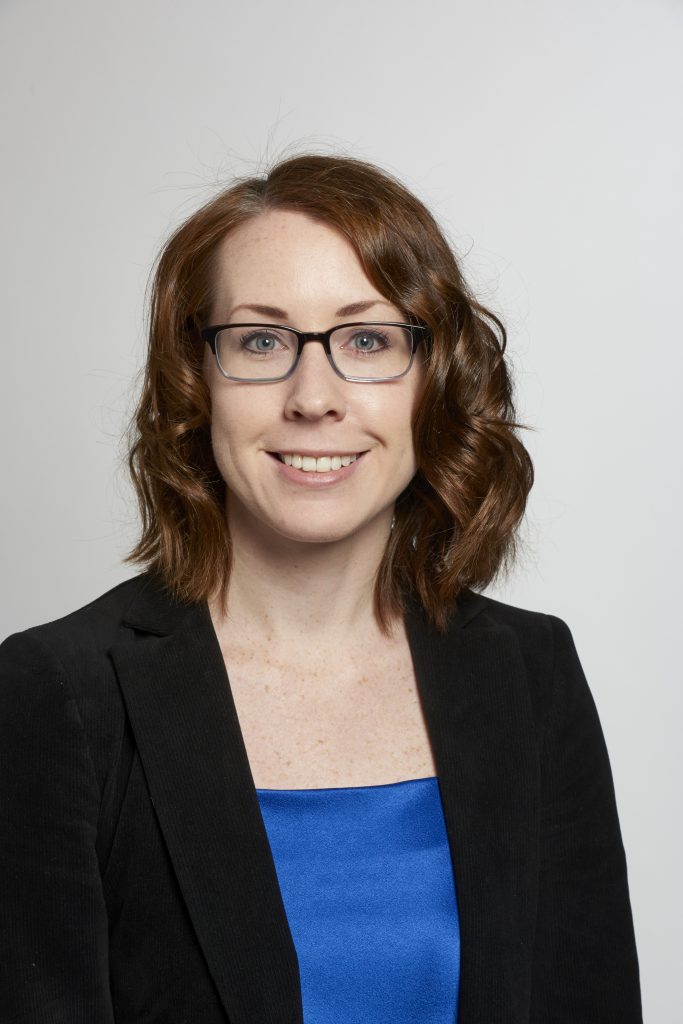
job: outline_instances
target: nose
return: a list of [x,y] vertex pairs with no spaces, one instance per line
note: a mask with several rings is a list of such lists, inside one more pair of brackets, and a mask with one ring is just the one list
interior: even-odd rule
[[320,419],[326,416],[333,419],[343,418],[346,410],[346,389],[349,385],[335,371],[328,359],[321,342],[310,341],[305,344],[297,366],[292,376],[285,382],[288,388],[285,411],[288,418]]

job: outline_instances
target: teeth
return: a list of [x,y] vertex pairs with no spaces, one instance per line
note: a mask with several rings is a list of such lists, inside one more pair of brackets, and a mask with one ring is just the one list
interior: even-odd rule
[[341,468],[349,465],[358,458],[357,454],[338,456],[323,456],[318,458],[289,453],[278,453],[278,457],[287,465],[306,472],[317,472],[321,473],[339,470]]

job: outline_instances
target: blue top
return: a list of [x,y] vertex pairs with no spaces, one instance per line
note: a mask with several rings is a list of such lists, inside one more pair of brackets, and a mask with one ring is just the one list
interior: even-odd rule
[[305,1024],[455,1024],[460,966],[460,936],[454,877],[437,776],[377,786],[289,790],[256,789],[278,876],[282,896],[299,963]]

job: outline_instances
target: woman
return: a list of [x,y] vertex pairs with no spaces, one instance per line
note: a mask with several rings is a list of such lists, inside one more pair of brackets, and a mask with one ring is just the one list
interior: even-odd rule
[[473,298],[432,215],[400,183],[371,165],[345,158],[302,156],[278,164],[265,178],[239,181],[188,219],[164,247],[153,284],[147,373],[131,437],[130,464],[141,507],[143,532],[130,558],[145,570],[74,614],[10,637],[1,648],[4,921],[1,963],[3,1022],[321,1023],[326,1022],[640,1022],[638,969],[625,864],[610,768],[597,714],[567,626],[555,617],[500,603],[477,593],[511,558],[533,475],[529,457],[516,434],[503,326]]

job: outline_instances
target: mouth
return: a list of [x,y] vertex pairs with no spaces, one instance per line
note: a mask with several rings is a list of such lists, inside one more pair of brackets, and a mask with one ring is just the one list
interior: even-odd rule
[[365,451],[342,454],[328,454],[316,457],[293,452],[269,452],[268,454],[286,465],[306,473],[325,473],[336,472],[347,467],[365,455]]

